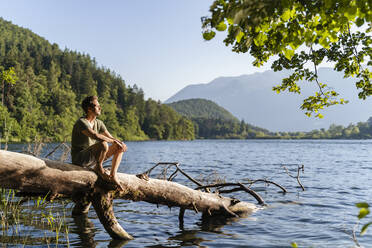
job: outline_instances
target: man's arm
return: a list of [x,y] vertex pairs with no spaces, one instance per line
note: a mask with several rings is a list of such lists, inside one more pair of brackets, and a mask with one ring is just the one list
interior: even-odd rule
[[116,143],[122,150],[124,153],[127,149],[127,148],[125,144],[119,140],[114,138],[106,129],[103,133],[98,133],[93,130],[94,129],[89,128],[82,131],[83,134],[91,138],[101,141],[105,141],[109,143]]
[[84,130],[83,129],[82,133],[87,136],[94,139],[101,141],[105,141],[109,143],[114,143],[115,141],[115,139],[111,136],[112,135],[108,136],[103,133],[101,134],[94,131],[93,129],[89,128]]
[[115,138],[106,130],[102,133],[102,134],[109,138],[114,140],[115,141],[111,143],[116,143],[122,150],[124,153],[127,149],[127,148],[124,142],[121,141]]

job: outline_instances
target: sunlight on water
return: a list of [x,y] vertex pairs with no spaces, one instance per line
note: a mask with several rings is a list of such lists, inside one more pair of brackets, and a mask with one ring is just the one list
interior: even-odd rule
[[[277,140],[199,140],[195,141],[167,141],[127,142],[128,150],[118,171],[128,173],[141,173],[159,161],[180,162],[181,168],[195,178],[200,178],[207,175],[218,175],[227,181],[232,182],[263,178],[277,182],[287,188],[288,193],[284,195],[273,185],[266,187],[263,183],[254,187],[269,205],[246,218],[227,220],[202,220],[200,215],[186,210],[184,227],[180,229],[178,221],[178,209],[152,205],[147,203],[116,200],[114,206],[116,215],[120,223],[135,239],[129,242],[112,241],[99,222],[92,208],[87,218],[74,219],[67,211],[67,221],[70,228],[69,241],[71,247],[156,247],[290,247],[291,242],[296,242],[301,247],[350,247],[354,245],[351,235],[358,213],[355,203],[363,201],[371,203],[372,195],[372,141],[318,140],[285,141]],[[300,177],[305,189],[304,193],[295,179],[288,176],[282,166],[286,166],[292,174],[296,174],[298,165],[305,165],[305,171]],[[365,236],[357,238],[365,247],[372,244],[370,229]],[[252,197],[244,193],[235,193],[233,197],[250,202],[256,203]],[[179,175],[175,181],[195,187]],[[21,151],[22,145],[10,145],[10,150]],[[33,233],[43,237],[43,231]],[[57,144],[50,144],[50,151]]]

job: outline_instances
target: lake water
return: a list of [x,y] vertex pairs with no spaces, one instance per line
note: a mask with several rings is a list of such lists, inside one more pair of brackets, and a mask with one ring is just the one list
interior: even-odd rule
[[[193,141],[167,141],[127,142],[128,150],[119,169],[120,172],[137,173],[143,172],[158,162],[179,162],[183,170],[195,178],[219,176],[229,182],[233,182],[264,178],[277,182],[288,190],[288,194],[282,194],[279,189],[272,185],[267,187],[263,184],[258,184],[252,187],[264,198],[268,206],[245,218],[226,220],[202,221],[201,215],[188,210],[185,214],[183,229],[178,224],[178,209],[154,205],[143,202],[132,202],[124,200],[115,200],[114,209],[119,222],[127,232],[133,235],[135,239],[128,242],[111,241],[110,236],[105,232],[92,207],[86,219],[71,219],[72,202],[63,207],[57,202],[53,203],[56,210],[64,208],[67,214],[67,221],[69,228],[69,247],[246,247],[290,247],[291,242],[295,242],[301,247],[353,247],[352,231],[357,221],[358,210],[354,204],[364,201],[372,203],[372,140],[207,140],[197,140]],[[286,166],[292,174],[296,175],[298,165],[304,165],[305,169],[300,179],[306,190],[300,188],[296,180],[288,176],[282,166]],[[372,226],[363,237],[357,236],[359,243],[365,247],[372,247]],[[255,199],[242,191],[231,195],[239,199],[254,203]],[[175,181],[194,187],[195,186],[179,175]],[[31,234],[42,237],[46,234],[43,230],[36,230]],[[10,145],[9,150],[20,150],[20,145]],[[371,221],[372,216],[361,222]],[[56,145],[51,143],[50,149]]]

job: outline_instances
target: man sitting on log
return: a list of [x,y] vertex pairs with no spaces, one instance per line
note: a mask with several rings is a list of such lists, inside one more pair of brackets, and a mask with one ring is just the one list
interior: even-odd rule
[[[101,109],[97,96],[87,96],[82,102],[82,107],[85,113],[85,116],[78,119],[74,125],[72,133],[71,149],[72,163],[78,165],[86,167],[93,167],[94,171],[103,179],[115,183],[121,191],[124,188],[121,186],[116,174],[122,158],[123,153],[128,149],[125,144],[111,135],[106,128],[103,122],[97,118],[101,113]],[[110,175],[107,174],[103,167],[103,162],[111,157],[113,156]],[[110,146],[107,144],[109,143],[113,144]]]

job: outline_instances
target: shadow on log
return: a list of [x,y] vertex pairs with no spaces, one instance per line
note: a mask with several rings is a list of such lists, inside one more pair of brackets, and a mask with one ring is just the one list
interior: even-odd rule
[[155,204],[160,204],[172,207],[180,207],[180,220],[185,210],[189,209],[201,213],[205,216],[220,216],[235,217],[252,213],[258,209],[255,204],[244,202],[215,193],[209,193],[195,190],[174,182],[144,177],[122,173],[118,173],[119,180],[125,191],[117,191],[113,185],[103,181],[91,170],[70,164],[45,159],[41,159],[28,155],[0,150],[0,187],[19,190],[24,195],[48,195],[49,200],[62,197],[72,199],[76,204],[73,210],[73,215],[79,215],[87,213],[91,204],[97,213],[101,223],[112,238],[117,239],[128,240],[133,238],[120,226],[115,217],[112,205],[112,201],[117,198],[135,201],[143,201]]

